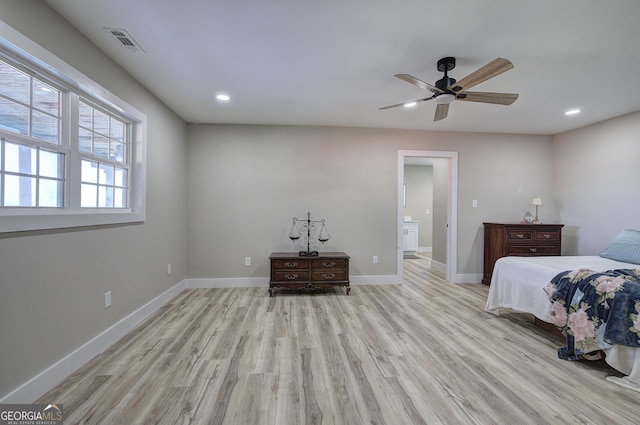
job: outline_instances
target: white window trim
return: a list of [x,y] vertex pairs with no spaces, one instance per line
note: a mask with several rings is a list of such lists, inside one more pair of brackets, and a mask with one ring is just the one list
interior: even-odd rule
[[[136,123],[133,127],[130,170],[131,174],[130,205],[128,209],[81,208],[24,208],[0,208],[0,233],[102,225],[144,222],[146,218],[146,153],[147,119],[146,115],[113,94],[62,60],[1,21],[0,22],[0,47],[31,62],[35,62],[78,92],[101,101],[130,118]],[[74,169],[70,166],[68,171]]]

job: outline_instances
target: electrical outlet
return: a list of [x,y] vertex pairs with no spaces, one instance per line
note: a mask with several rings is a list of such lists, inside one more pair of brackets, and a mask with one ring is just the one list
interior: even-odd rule
[[373,256],[373,264],[378,264],[378,256]]
[[245,266],[250,266],[251,264],[251,257],[245,257]]
[[168,264],[167,269],[167,274],[169,277],[172,273],[172,265],[170,264]]
[[109,291],[104,294],[104,303],[105,309],[110,307],[112,303],[111,296],[111,291]]
[[472,200],[472,206],[473,208],[477,208],[478,206],[478,201],[476,200]]

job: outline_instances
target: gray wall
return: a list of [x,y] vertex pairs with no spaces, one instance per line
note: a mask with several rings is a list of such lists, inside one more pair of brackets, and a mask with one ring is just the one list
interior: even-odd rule
[[434,158],[433,167],[433,201],[434,207],[433,212],[432,233],[433,231],[432,241],[433,245],[432,258],[432,262],[442,265],[446,265],[447,261],[447,237],[448,215],[450,168],[450,160],[447,158]]
[[557,194],[556,199],[561,221],[566,225],[563,235],[563,251],[565,255],[598,255],[621,230],[627,228],[640,229],[640,112],[606,121],[554,137],[554,178]]
[[[323,249],[343,250],[352,256],[352,275],[395,275],[397,262],[397,224],[398,150],[459,151],[458,240],[458,274],[482,274],[482,221],[519,221],[529,208],[529,203],[534,196],[553,200],[552,167],[552,138],[543,136],[435,132],[350,128],[220,125],[194,125],[188,125],[188,176],[189,198],[188,221],[188,277],[196,278],[268,277],[268,254],[273,251],[293,249],[287,235],[293,215],[302,217],[310,210],[315,218],[326,218],[332,238]],[[251,267],[243,266],[246,255],[253,258]],[[557,217],[551,206],[544,212]],[[372,264],[373,255],[379,256],[379,264]],[[472,208],[472,199],[478,200],[478,208]]]
[[[11,391],[186,277],[186,124],[151,94],[41,1],[0,0],[0,19],[76,68],[148,116],[147,219],[144,224],[5,234],[0,236],[0,397]],[[104,292],[112,290],[113,306],[104,310]],[[173,266],[173,275],[167,276],[167,263]]]
[[[419,221],[418,245],[420,249],[428,248],[432,248],[433,207],[433,165],[405,165],[404,170],[404,174],[406,185],[406,204],[404,208],[404,215],[412,217],[412,220]],[[425,213],[428,208],[430,213]]]

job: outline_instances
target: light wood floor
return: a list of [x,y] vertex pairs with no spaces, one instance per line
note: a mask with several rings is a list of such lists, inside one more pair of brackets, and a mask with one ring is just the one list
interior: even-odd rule
[[445,282],[443,276],[428,269],[428,259],[405,260],[404,285],[356,286],[347,297],[342,287],[312,294],[276,292],[271,299],[264,288],[186,290],[133,332],[64,381],[37,402],[64,404],[66,424],[300,424],[397,424],[637,424],[640,420],[640,394],[605,381],[605,375],[615,372],[602,363],[568,362],[555,357],[560,341],[533,326],[528,317],[515,314],[500,318],[483,312],[488,287],[480,284],[452,285]]

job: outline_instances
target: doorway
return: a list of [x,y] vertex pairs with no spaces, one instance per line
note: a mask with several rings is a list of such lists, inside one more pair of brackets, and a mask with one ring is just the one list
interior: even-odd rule
[[[433,227],[433,235],[434,245],[438,243],[438,234],[442,235],[442,239],[446,246],[434,247],[436,260],[440,254],[440,261],[444,261],[446,280],[451,283],[457,283],[457,194],[458,152],[434,151],[400,150],[398,154],[398,215],[397,219],[398,231],[397,269],[399,279],[402,280],[403,266],[404,238],[403,225],[404,227],[405,182],[404,167],[406,162],[420,160],[431,160],[438,171],[437,172],[441,177],[434,180],[439,187],[434,187],[434,192],[440,192],[445,205],[439,206],[442,217],[438,221],[434,216]],[[437,209],[434,214],[438,213]]]

